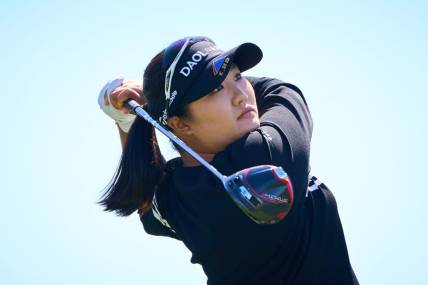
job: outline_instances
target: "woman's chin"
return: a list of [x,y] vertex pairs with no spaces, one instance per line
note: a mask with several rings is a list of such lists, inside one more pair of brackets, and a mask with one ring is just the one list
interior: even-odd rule
[[243,133],[245,134],[255,130],[256,129],[260,127],[260,122],[258,117],[256,117],[249,120],[244,121],[246,122],[242,122],[241,128],[243,129]]

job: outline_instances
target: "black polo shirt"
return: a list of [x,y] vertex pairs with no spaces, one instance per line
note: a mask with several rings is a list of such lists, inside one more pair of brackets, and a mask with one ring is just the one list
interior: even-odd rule
[[165,180],[156,192],[152,210],[140,217],[145,230],[148,234],[172,237],[182,241],[192,253],[191,262],[201,264],[208,279],[207,284],[341,284],[358,284],[349,260],[345,239],[334,197],[328,187],[318,179],[310,174],[309,156],[313,123],[306,101],[301,91],[295,86],[276,79],[247,77],[255,91],[261,124],[259,128],[245,135],[231,144],[223,151],[216,154],[211,164],[226,176],[255,165],[271,164],[283,167],[293,183],[294,195],[294,204],[287,216],[277,224],[269,225],[261,225],[254,222],[237,207],[225,191],[221,182],[203,166],[183,167],[180,157],[170,160],[167,164]]

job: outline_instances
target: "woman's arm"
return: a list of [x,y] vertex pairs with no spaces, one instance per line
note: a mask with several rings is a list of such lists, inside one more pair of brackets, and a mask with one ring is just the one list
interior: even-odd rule
[[239,167],[244,168],[253,165],[268,164],[268,163],[293,165],[298,158],[308,158],[313,125],[311,115],[305,98],[300,90],[294,85],[276,79],[263,77],[261,78],[251,77],[247,77],[253,86],[256,96],[260,119],[260,127],[256,130],[242,137],[228,146],[231,162]]
[[118,129],[121,143],[122,149],[122,151],[124,147],[127,139],[128,134],[125,132],[116,124]]
[[256,96],[260,117],[260,127],[242,137],[228,146],[225,150],[217,155],[214,160],[214,166],[218,166],[224,173],[231,173],[251,166],[269,164],[283,167],[291,179],[295,188],[295,201],[297,205],[305,196],[308,181],[310,148],[310,144],[313,125],[311,115],[303,95],[299,89],[295,86],[273,78],[248,78],[253,86]]
[[99,95],[104,97],[99,99],[100,106],[103,110],[111,104],[116,110],[111,114],[113,112],[107,112],[107,114],[115,120],[119,133],[122,149],[124,148],[127,138],[127,131],[129,131],[129,126],[132,125],[132,120],[121,120],[130,122],[125,124],[126,126],[125,130],[123,127],[124,124],[120,125],[121,118],[130,117],[129,112],[124,106],[124,102],[129,99],[132,99],[136,101],[141,105],[145,104],[146,100],[143,94],[143,86],[141,80],[124,80],[114,79],[117,81],[115,86],[110,86],[106,85],[101,92],[103,93]]

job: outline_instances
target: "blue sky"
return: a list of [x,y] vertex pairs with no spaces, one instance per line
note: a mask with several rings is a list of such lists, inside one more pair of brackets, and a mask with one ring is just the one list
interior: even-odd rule
[[[98,109],[97,93],[105,81],[117,75],[140,79],[149,60],[172,41],[187,35],[207,35],[225,50],[247,41],[257,43],[265,53],[262,62],[246,75],[276,77],[299,86],[305,94],[314,122],[311,156],[312,174],[328,185],[336,197],[352,264],[361,284],[422,284],[427,282],[428,255],[426,219],[427,187],[424,181],[428,156],[427,105],[427,3],[423,1],[322,1],[269,1],[257,2],[227,1],[205,2],[174,2],[144,1],[1,1],[0,73],[4,139],[0,140],[2,193],[0,249],[0,284],[7,284],[168,284],[204,284],[206,279],[200,266],[190,264],[190,252],[178,241],[146,235],[136,213],[124,219],[105,212],[95,204],[112,176],[119,160],[121,148],[114,123]],[[163,145],[163,150],[169,158],[172,153]]]

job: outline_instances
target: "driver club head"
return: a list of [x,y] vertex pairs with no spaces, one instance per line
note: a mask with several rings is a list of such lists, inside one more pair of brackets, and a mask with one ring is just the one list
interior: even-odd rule
[[224,181],[224,185],[229,195],[242,211],[254,221],[259,224],[273,224],[278,222],[284,218],[290,210],[293,204],[293,189],[292,184],[286,172],[280,167],[269,165],[262,165],[248,168],[237,172],[227,177]]

